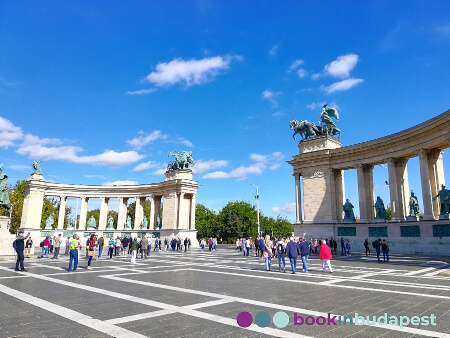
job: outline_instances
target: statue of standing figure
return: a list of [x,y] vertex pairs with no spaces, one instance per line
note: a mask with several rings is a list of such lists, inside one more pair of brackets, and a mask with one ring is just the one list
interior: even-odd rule
[[109,216],[108,221],[107,229],[114,229],[114,220],[112,216]]
[[124,229],[131,229],[131,218],[129,215],[126,220],[126,222],[124,226]]
[[382,199],[378,195],[375,205],[374,204],[376,211],[376,219],[379,219],[386,220],[386,211],[384,203]]
[[355,218],[353,210],[354,207],[351,203],[349,199],[346,199],[346,202],[343,207],[344,214],[344,222],[355,222]]
[[34,161],[31,163],[33,170],[33,174],[43,175],[42,174],[42,173],[40,165],[41,161]]
[[450,212],[450,191],[446,189],[444,184],[441,184],[441,189],[438,194],[434,197],[433,196],[433,201],[437,199],[439,196],[440,202],[440,216],[448,216]]
[[54,219],[52,215],[50,215],[45,221],[45,229],[53,229],[53,226],[52,228],[54,221]]
[[11,207],[10,202],[8,190],[7,191],[8,176],[2,172],[2,170],[3,164],[0,164],[0,206],[2,206],[8,210],[10,210]]
[[97,224],[95,219],[93,215],[91,215],[91,216],[87,222],[87,229],[95,229],[97,228]]
[[66,230],[73,229],[74,229],[75,223],[75,217],[73,217],[69,216],[67,222],[67,226]]
[[141,223],[141,229],[147,229],[148,227],[148,221],[146,217],[144,217]]
[[156,222],[157,224],[157,229],[161,229],[162,225],[162,221],[160,215],[158,215],[157,218]]
[[419,212],[419,205],[418,200],[413,191],[411,191],[411,194],[409,204],[410,212],[410,216],[417,216],[417,215]]

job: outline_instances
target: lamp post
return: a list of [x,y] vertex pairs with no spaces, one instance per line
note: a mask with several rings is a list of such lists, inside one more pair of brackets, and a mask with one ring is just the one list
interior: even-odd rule
[[260,235],[260,228],[259,211],[259,197],[258,186],[251,184],[252,186],[256,187],[256,195],[255,197],[257,201],[257,224],[258,238]]

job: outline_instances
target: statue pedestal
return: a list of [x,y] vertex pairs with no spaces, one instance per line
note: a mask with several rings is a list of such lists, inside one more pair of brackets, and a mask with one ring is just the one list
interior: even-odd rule
[[300,154],[303,154],[322,150],[327,149],[333,149],[340,148],[342,144],[337,138],[330,136],[317,136],[311,138],[305,139],[301,141],[298,146]]
[[16,236],[10,233],[7,227],[9,222],[10,218],[5,216],[0,216],[0,256],[5,255],[12,256],[16,255],[15,254],[12,244],[16,237]]
[[165,181],[169,181],[177,179],[193,180],[193,171],[190,169],[178,169],[176,170],[172,170],[166,171],[165,175],[166,177]]
[[345,219],[341,222],[343,223],[347,223],[345,224],[352,223],[356,223],[356,221],[355,220]]
[[375,218],[373,222],[376,223],[386,223],[386,219]]
[[419,221],[419,216],[410,216],[412,215],[408,216],[407,215],[406,220],[408,222],[412,222]]

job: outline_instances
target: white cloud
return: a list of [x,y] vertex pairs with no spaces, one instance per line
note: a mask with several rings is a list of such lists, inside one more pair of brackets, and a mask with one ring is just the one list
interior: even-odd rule
[[268,90],[266,90],[261,93],[261,95],[262,99],[267,100],[268,100],[274,104],[275,105],[277,105],[276,97],[282,94],[280,93],[282,92],[275,92]]
[[321,77],[321,74],[319,73],[315,73],[311,75],[311,79],[314,80],[316,80]]
[[271,210],[276,213],[278,214],[285,213],[294,213],[296,212],[296,208],[295,203],[290,203],[292,204],[286,204],[285,206],[281,207],[271,207]]
[[349,78],[342,81],[333,83],[329,86],[321,86],[321,89],[324,91],[328,94],[329,94],[340,91],[346,91],[363,82],[365,81],[362,79],[353,78]]
[[324,107],[322,106],[326,104],[326,102],[314,102],[305,106],[307,107],[307,108],[311,110],[316,110],[314,109],[319,108]]
[[40,138],[37,136],[30,134],[26,134],[21,145],[21,146],[38,145],[42,146],[47,145],[54,145],[58,146],[63,144],[63,141],[57,138]]
[[164,175],[166,171],[166,169],[159,169],[155,171],[154,174],[155,175]]
[[285,115],[284,113],[280,112],[276,112],[272,114],[272,117],[281,117]]
[[130,95],[140,95],[149,94],[154,92],[158,90],[155,88],[151,88],[153,89],[145,89],[134,91],[127,91],[127,94]]
[[272,56],[277,56],[279,47],[278,43],[277,45],[273,46],[269,51],[269,55]]
[[126,142],[128,145],[134,149],[139,150],[144,146],[155,140],[160,139],[166,139],[168,136],[164,134],[159,130],[155,130],[149,134],[144,133],[142,130],[138,132],[139,136],[136,137],[131,140],[127,140]]
[[98,175],[94,174],[92,175],[85,175],[86,178],[95,178],[102,179],[106,179],[108,178],[102,175]]
[[13,146],[15,141],[20,140],[23,138],[23,134],[21,128],[16,126],[8,120],[2,117],[0,117],[0,148],[4,148],[6,149],[11,146]]
[[281,165],[284,157],[281,152],[275,152],[270,155],[250,154],[250,159],[252,159],[255,163],[248,166],[242,166],[232,170],[230,172],[218,171],[206,174],[201,178],[205,179],[218,179],[235,178],[239,180],[243,180],[252,175],[262,175],[265,169],[270,168],[268,169],[273,170],[278,169]]
[[350,76],[350,70],[351,72],[359,61],[359,56],[355,54],[348,54],[346,55],[340,56],[335,60],[325,66],[324,70],[324,74],[335,77],[346,78]]
[[188,147],[193,147],[193,143],[188,140],[184,138],[179,138],[179,142],[184,145]]
[[110,182],[106,182],[101,185],[107,186],[121,185],[137,185],[138,183],[137,181],[125,180],[116,180],[118,181]]
[[194,173],[199,173],[197,174],[203,173],[207,171],[220,168],[225,167],[228,165],[228,161],[224,160],[216,160],[218,161],[212,160],[206,160],[208,161],[200,160],[196,160],[193,169]]
[[142,163],[138,165],[132,170],[133,172],[146,170],[161,166],[160,164],[153,161],[147,161],[149,162]]
[[146,77],[144,81],[152,83],[158,86],[169,86],[184,82],[186,86],[199,85],[206,83],[214,79],[219,73],[222,70],[228,69],[231,62],[234,58],[240,61],[241,57],[229,56],[218,56],[200,59],[184,60],[180,58],[176,58],[167,63],[159,63],[156,67],[156,71],[152,72]]
[[296,72],[299,77],[302,78],[306,77],[308,73],[307,72],[305,69],[301,68],[296,71],[298,72]]
[[289,69],[289,72],[294,70],[298,68],[300,65],[304,64],[304,61],[300,59],[298,59],[294,61],[291,65]]
[[24,172],[31,171],[31,166],[29,165],[9,165],[8,168],[17,171]]

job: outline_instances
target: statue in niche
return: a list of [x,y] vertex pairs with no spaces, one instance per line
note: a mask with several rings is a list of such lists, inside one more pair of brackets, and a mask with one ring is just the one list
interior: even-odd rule
[[52,215],[50,215],[45,221],[45,229],[53,229],[53,227],[54,219]]
[[69,216],[67,222],[67,228],[65,229],[74,229],[75,223],[75,217],[73,217]]
[[412,216],[417,216],[419,212],[419,205],[418,200],[413,191],[411,191],[411,194],[409,202],[409,208],[410,212],[409,215]]
[[161,229],[162,227],[162,220],[160,215],[157,216],[157,221],[156,223],[157,229]]
[[91,216],[87,222],[87,229],[96,229],[97,227],[96,221],[93,215],[91,215]]
[[109,216],[108,221],[107,229],[114,229],[114,220],[112,216]]
[[124,225],[124,229],[131,229],[131,218],[129,215],[126,220],[126,223]]
[[3,206],[6,210],[10,210],[11,206],[9,196],[8,189],[7,191],[8,176],[2,172],[2,170],[3,164],[0,164],[0,206]]
[[346,202],[343,207],[344,214],[344,222],[355,222],[356,219],[355,218],[353,210],[354,206],[351,203],[349,199],[346,199]]
[[141,223],[141,229],[148,229],[148,221],[146,217],[144,217]]
[[386,218],[386,211],[384,203],[382,199],[381,199],[379,195],[375,204],[376,214],[376,219],[381,219],[385,220]]
[[33,170],[33,174],[34,174],[42,175],[41,167],[40,166],[41,161],[32,161],[34,162],[30,163],[32,166]]
[[445,185],[441,184],[441,189],[438,194],[434,197],[433,196],[433,201],[437,199],[439,196],[440,202],[440,216],[448,216],[450,212],[450,191],[445,188]]

